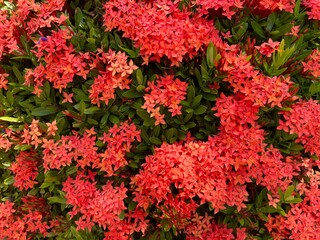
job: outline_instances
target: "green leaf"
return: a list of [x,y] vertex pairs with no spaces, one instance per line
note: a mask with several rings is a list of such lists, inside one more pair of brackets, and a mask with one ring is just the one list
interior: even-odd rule
[[243,23],[239,26],[239,29],[236,33],[236,37],[238,40],[244,35],[248,28],[248,23],[245,22]]
[[121,45],[118,45],[119,48],[127,53],[130,57],[131,58],[135,58],[139,56],[139,51],[136,52],[136,51],[122,47]]
[[144,80],[142,72],[140,69],[137,69],[135,73],[136,74],[136,78],[139,85],[143,85],[144,84]]
[[39,187],[43,189],[51,186],[52,184],[52,182],[46,182],[42,183],[43,184]]
[[154,126],[153,133],[154,131],[154,136],[159,136],[161,129],[160,125],[159,125],[155,127]]
[[256,206],[259,207],[263,204],[262,203],[263,200],[267,195],[268,190],[265,188],[263,189],[262,190],[258,196],[256,200]]
[[150,137],[149,139],[151,143],[155,144],[156,145],[161,145],[162,143],[162,141],[158,138],[154,137]]
[[255,32],[261,37],[262,37],[264,40],[265,36],[264,32],[261,26],[259,25],[261,24],[259,24],[253,20],[251,21],[251,25],[254,31]]
[[146,87],[142,85],[138,85],[136,88],[137,91],[139,92],[143,92],[145,88]]
[[78,101],[82,101],[81,100],[88,102],[90,101],[90,99],[82,90],[77,88],[73,88],[72,90],[73,94],[74,92],[75,94],[74,98]]
[[0,121],[4,121],[14,123],[20,123],[23,121],[19,120],[19,118],[8,117],[6,116],[2,116],[1,118],[0,116]]
[[282,138],[286,141],[295,139],[298,135],[296,134],[290,134],[283,131],[281,133]]
[[33,109],[31,113],[31,115],[39,117],[44,116],[45,116],[56,113],[57,110],[53,107],[40,107]]
[[300,10],[301,0],[297,0],[295,4],[294,11],[294,16],[297,18],[299,15]]
[[98,107],[94,106],[95,107],[91,107],[84,110],[84,114],[95,114],[101,111],[102,110]]
[[12,69],[14,73],[14,74],[18,80],[19,82],[20,83],[24,83],[24,78],[17,67],[15,66],[13,66]]
[[194,111],[194,109],[192,108],[188,108],[184,111],[187,113],[193,113]]
[[129,211],[133,211],[136,207],[138,203],[138,202],[131,201],[128,205],[128,209]]
[[202,97],[202,95],[197,95],[194,99],[192,103],[192,107],[196,107],[200,104]]
[[88,1],[84,6],[84,10],[88,11],[91,7],[92,5],[92,1]]
[[31,148],[33,146],[30,145],[25,144],[21,145],[16,145],[14,148],[14,150],[25,151]]
[[84,240],[82,237],[76,229],[75,227],[71,226],[70,229],[72,233],[72,234],[76,239],[77,240]]
[[303,150],[304,148],[302,145],[298,144],[293,142],[294,143],[290,143],[289,150],[294,151],[299,151],[299,152]]
[[29,57],[30,55],[30,48],[27,40],[25,36],[21,35],[20,38],[20,42],[22,43],[23,47]]
[[257,208],[257,212],[266,213],[275,213],[280,211],[272,206],[267,206],[265,207]]
[[150,119],[150,115],[149,114],[147,111],[142,109],[138,109],[136,112],[138,116],[144,120],[149,120]]
[[226,214],[230,214],[234,213],[234,212],[236,209],[236,207],[232,207],[228,206],[224,209],[219,211]]
[[3,182],[5,185],[12,185],[14,182],[14,176],[9,176],[11,177],[6,178]]
[[215,46],[214,46],[212,42],[210,42],[207,48],[206,56],[207,64],[210,69],[214,67],[214,62],[217,54],[217,50]]
[[198,106],[194,111],[195,116],[196,115],[200,115],[206,112],[207,108],[206,106],[202,105]]
[[168,142],[174,135],[176,131],[176,129],[175,128],[171,128],[167,130],[166,133],[166,138]]
[[119,118],[114,115],[110,115],[109,117],[109,121],[114,124],[118,124],[120,122]]
[[293,199],[289,198],[294,196],[291,196],[294,190],[294,186],[293,185],[289,185],[284,194],[284,198],[285,202],[286,200],[290,200],[294,199],[292,198]]
[[49,197],[48,199],[51,203],[55,203],[66,204],[66,199],[63,197],[59,196],[55,196],[53,197]]
[[14,97],[12,91],[7,91],[6,96],[8,103],[12,106],[14,103]]
[[320,93],[320,82],[313,82],[310,86],[309,91],[311,95],[313,95],[319,93]]
[[68,169],[66,171],[66,175],[68,176],[72,175],[72,174],[77,172],[78,168],[75,166],[70,166],[72,167],[68,167]]
[[118,217],[119,217],[120,220],[123,220],[125,217],[125,212],[122,210]]
[[75,16],[74,14],[75,22],[75,27],[78,28],[79,28],[79,27],[82,22],[84,18],[84,16],[80,8],[78,6],[75,10]]
[[299,203],[303,201],[303,199],[299,198],[295,198],[291,199],[286,199],[285,202],[288,203]]
[[187,98],[189,103],[192,103],[195,96],[195,89],[194,87],[189,85],[187,89]]
[[157,231],[155,231],[150,238],[150,240],[157,240],[158,238],[159,232]]
[[138,98],[143,96],[143,93],[139,92],[135,91],[137,90],[131,89],[127,91],[123,93],[122,92],[122,96],[126,98]]
[[79,104],[79,109],[78,109],[81,115],[83,115],[85,110],[86,110],[86,105],[84,101],[85,100],[81,100]]

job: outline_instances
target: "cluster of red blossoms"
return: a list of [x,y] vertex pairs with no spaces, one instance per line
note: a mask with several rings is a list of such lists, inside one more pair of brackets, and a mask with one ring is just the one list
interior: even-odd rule
[[55,232],[58,228],[61,222],[50,215],[50,207],[44,198],[40,198],[33,196],[29,195],[22,198],[22,204],[19,208],[15,208],[13,203],[8,201],[4,203],[0,203],[0,239],[30,239],[40,233],[46,236],[50,232]]
[[214,39],[218,38],[218,31],[213,26],[213,22],[206,20],[200,16],[192,16],[190,12],[184,11],[180,11],[178,7],[178,2],[174,3],[168,0],[160,1],[152,5],[142,1],[138,3],[133,0],[128,0],[124,1],[110,1],[105,4],[104,24],[109,31],[116,28],[124,32],[123,36],[131,39],[135,41],[135,46],[140,48],[140,54],[143,58],[146,65],[150,61],[160,62],[161,58],[165,56],[171,61],[171,65],[178,66],[185,56],[191,58],[196,55],[198,50]]
[[178,104],[180,104],[181,100],[184,100],[186,96],[186,92],[188,84],[177,79],[174,79],[174,76],[169,75],[165,77],[161,77],[155,81],[151,82],[148,82],[148,86],[145,90],[146,94],[145,93],[144,98],[145,102],[142,108],[146,109],[148,113],[152,113],[150,116],[156,119],[155,125],[165,124],[164,118],[164,114],[161,114],[160,109],[161,105],[169,108],[169,112],[171,112],[173,116],[181,114],[181,110],[182,106]]
[[[151,62],[164,63],[172,69],[179,66],[184,60],[193,60],[212,41],[221,56],[221,60],[215,62],[214,70],[224,77],[221,84],[227,91],[218,95],[207,114],[220,119],[219,132],[205,140],[197,140],[188,133],[186,139],[170,144],[164,142],[157,147],[151,147],[140,136],[144,128],[131,119],[104,129],[98,127],[99,123],[90,129],[75,130],[60,136],[57,120],[29,119],[29,124],[5,128],[1,126],[0,149],[14,159],[7,171],[14,175],[14,185],[22,194],[41,183],[44,174],[58,170],[62,172],[72,166],[76,169],[73,177],[65,177],[60,193],[72,209],[68,213],[78,230],[91,230],[99,226],[104,232],[104,239],[128,239],[137,233],[143,236],[151,229],[169,228],[184,234],[188,240],[205,239],[234,239],[243,240],[250,237],[250,231],[239,225],[229,229],[227,224],[218,224],[213,216],[231,208],[239,215],[252,214],[247,204],[251,199],[250,185],[266,189],[265,207],[276,213],[285,200],[300,199],[296,204],[291,204],[283,215],[271,214],[264,216],[265,226],[273,239],[319,239],[318,234],[320,223],[320,163],[320,105],[318,101],[301,99],[293,94],[294,79],[287,75],[269,76],[264,74],[241,48],[240,44],[229,45],[221,39],[212,19],[212,14],[221,14],[231,20],[244,6],[255,13],[279,11],[293,12],[295,0],[279,0],[249,1],[245,0],[223,1],[194,0],[184,4],[180,1],[162,0],[155,1],[115,0],[104,3],[104,25],[107,31],[120,30],[124,37],[131,39],[140,52],[144,64]],[[132,87],[132,73],[139,68],[125,53],[98,49],[94,52],[78,52],[70,42],[74,32],[67,26],[55,31],[45,31],[48,35],[42,35],[41,29],[63,24],[67,17],[59,13],[65,4],[64,0],[56,1],[12,0],[7,2],[14,5],[14,9],[0,9],[0,57],[28,55],[21,41],[34,41],[35,46],[31,52],[36,58],[37,66],[27,70],[24,76],[25,84],[34,87],[34,98],[41,96],[43,85],[48,84],[59,90],[54,97],[64,96],[62,103],[73,103],[72,94],[67,93],[69,87],[77,78],[89,85],[87,104],[93,104],[102,109],[113,99],[117,100],[116,89],[124,90]],[[56,217],[46,199],[28,194],[14,203],[8,200],[0,204],[0,239],[33,239],[38,234],[57,233],[63,220]],[[168,73],[148,82],[141,98],[137,103],[155,119],[155,127],[166,129],[165,118],[183,114],[182,101],[186,99],[188,83]],[[268,130],[258,121],[264,110],[276,112],[279,124],[273,130],[280,134],[293,135],[294,142],[304,147],[300,155],[284,154],[274,144],[268,143]],[[301,74],[315,82],[319,80],[320,53],[315,49],[300,65]],[[135,150],[137,142],[142,142],[140,148],[147,146],[148,150],[139,170],[128,174],[129,152]],[[271,60],[271,56],[279,53],[280,42],[270,40],[252,48],[263,59]],[[304,1],[300,3],[306,7],[310,19],[320,19],[320,4],[317,0]],[[10,89],[10,75],[0,68],[0,93]],[[209,206],[210,214],[201,214],[199,209],[205,205]],[[1,111],[1,121],[15,120],[19,124],[19,118],[2,118],[5,113]],[[282,193],[291,187],[295,188],[284,200]],[[16,33],[25,28],[25,40]],[[296,36],[299,28],[293,28],[289,34]],[[61,115],[69,115],[69,110],[61,111]],[[89,74],[93,69],[97,75],[93,77]],[[42,36],[35,40],[33,33]],[[130,202],[137,205],[129,209]],[[172,114],[165,114],[165,108]]]
[[[0,60],[4,54],[12,53],[16,52],[17,55],[21,55],[23,50],[17,45],[20,43],[20,32],[25,32],[29,38],[34,33],[42,29],[42,28],[49,27],[53,24],[62,24],[68,17],[62,14],[58,17],[55,13],[62,10],[65,4],[65,0],[48,1],[45,3],[39,3],[33,0],[28,1],[24,0],[5,1],[10,4],[14,3],[16,7],[16,11],[1,9],[0,12],[0,30],[1,34],[0,39]],[[1,4],[4,1],[0,1]]]

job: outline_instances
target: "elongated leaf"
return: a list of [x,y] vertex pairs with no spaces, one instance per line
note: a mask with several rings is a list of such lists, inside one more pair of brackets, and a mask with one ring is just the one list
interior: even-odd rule
[[256,32],[260,37],[265,38],[266,38],[264,32],[262,28],[258,23],[253,20],[251,21],[251,25],[255,33]]
[[57,110],[53,107],[39,107],[34,109],[33,109],[31,113],[34,116],[39,116],[37,117],[44,116],[45,116],[56,113]]
[[3,183],[6,185],[10,185],[14,183],[14,178],[15,177],[11,176],[7,178],[6,178]]
[[58,196],[53,196],[55,197],[49,197],[48,200],[52,203],[57,203],[66,204],[66,199],[62,197]]
[[0,121],[3,121],[15,123],[21,123],[22,121],[17,118],[12,117],[2,116],[1,118],[0,116]]

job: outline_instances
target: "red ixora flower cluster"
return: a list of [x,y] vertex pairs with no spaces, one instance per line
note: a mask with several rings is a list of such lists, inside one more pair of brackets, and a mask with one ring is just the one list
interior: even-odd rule
[[145,102],[142,108],[147,110],[148,113],[151,113],[151,117],[154,117],[156,120],[155,125],[165,124],[164,118],[164,114],[161,114],[160,109],[161,105],[169,108],[169,112],[171,112],[173,116],[181,114],[181,110],[182,106],[179,106],[180,102],[186,98],[186,92],[188,84],[179,80],[180,79],[174,79],[175,76],[169,75],[165,77],[159,77],[154,81],[148,82],[148,86],[145,90],[146,94],[145,93],[144,98]]
[[41,163],[41,157],[40,159],[36,152],[32,151],[24,151],[19,153],[16,157],[16,162],[12,163],[10,169],[13,173],[15,175],[14,180],[15,180],[14,185],[15,186],[19,188],[21,190],[26,190],[32,188],[37,182],[35,180],[38,174],[38,168]]
[[273,52],[274,53],[277,49],[278,51],[279,45],[280,47],[280,42],[276,41],[277,42],[273,42],[273,40],[271,38],[267,41],[269,42],[264,42],[264,43],[260,45],[262,46],[257,46],[255,47],[259,50],[260,54],[264,55],[268,57],[271,57]]
[[8,137],[7,134],[0,134],[0,149],[5,149],[5,151],[8,151],[11,147],[13,145],[12,141],[11,143],[9,139],[10,139],[9,135]]
[[245,229],[239,229],[238,227],[236,237],[232,234],[232,229],[228,229],[225,224],[216,224],[213,220],[212,222],[212,217],[205,215],[207,216],[200,216],[196,213],[195,216],[191,221],[191,223],[187,226],[186,231],[187,235],[186,240],[199,240],[212,239],[235,240],[245,240],[247,236],[246,232],[245,234]]
[[301,100],[291,106],[291,110],[280,113],[283,115],[284,120],[279,120],[278,130],[283,130],[291,134],[297,134],[298,136],[296,142],[303,144],[306,151],[316,155],[320,158],[320,118],[319,120],[320,112],[320,105],[318,101],[311,99],[307,101]]
[[255,70],[254,66],[251,65],[247,58],[248,56],[241,54],[237,54],[237,51],[232,51],[228,52],[223,52],[224,57],[223,63],[221,67],[221,71],[225,72],[229,75],[223,80],[229,82],[235,93],[239,92],[244,94],[246,100],[250,100],[255,105],[262,107],[267,105],[282,107],[282,103],[287,100],[297,99],[291,96],[289,89],[293,86],[293,82],[290,79],[290,77],[279,76],[271,77],[263,75],[259,70]]
[[7,90],[7,86],[8,82],[7,77],[10,75],[5,73],[0,73],[0,89],[4,89]]
[[[126,54],[122,52],[115,53],[117,52],[111,50],[107,53],[102,52],[102,50],[98,50],[96,57],[92,66],[104,69],[99,71],[99,75],[95,78],[90,90],[89,91],[90,95],[91,103],[96,104],[100,107],[100,101],[103,101],[107,105],[110,99],[114,98],[115,88],[126,89],[130,89],[131,80],[129,77],[135,69],[139,68],[134,65],[131,59],[128,63]],[[105,67],[99,66],[104,63]]]
[[135,125],[127,122],[122,122],[119,126],[115,125],[109,129],[108,133],[104,133],[100,140],[107,144],[105,151],[100,154],[101,162],[98,166],[101,170],[106,171],[107,175],[110,176],[114,175],[115,171],[128,164],[125,155],[128,151],[129,153],[134,141],[141,141],[140,130],[137,130]]
[[50,231],[55,232],[55,227],[59,226],[59,221],[53,218],[50,214],[50,208],[45,199],[36,197],[31,195],[27,195],[21,199],[23,204],[18,208],[14,208],[14,204],[8,201],[4,203],[0,203],[0,239],[21,240],[33,239],[38,233],[43,234],[45,237]]
[[84,168],[88,166],[105,171],[108,176],[112,176],[120,168],[128,164],[125,155],[131,148],[134,141],[140,141],[140,131],[136,129],[136,125],[124,122],[119,125],[115,125],[109,129],[108,133],[104,132],[102,137],[100,138],[104,144],[107,143],[106,149],[102,152],[98,154],[98,147],[96,147],[96,138],[95,133],[91,134],[89,129],[81,136],[76,132],[70,136],[62,136],[60,140],[57,141],[44,139],[42,147],[44,156],[43,157],[43,164],[46,171],[50,169],[60,169],[64,166],[68,166],[75,162],[78,167]]
[[173,3],[170,1],[153,1],[152,5],[142,1],[127,0],[123,1],[116,0],[114,1],[109,1],[104,5],[106,13],[104,14],[105,25],[108,31],[116,28],[124,32],[123,36],[131,39],[135,42],[135,46],[140,49],[140,54],[143,58],[146,65],[150,61],[160,62],[160,59],[165,56],[171,61],[171,65],[177,65],[182,61],[184,56],[188,56],[192,58],[202,46],[206,45],[211,41],[218,41],[218,32],[213,26],[213,22],[209,21],[185,11],[180,11],[178,7],[178,3]]
[[16,0],[14,10],[8,10],[0,9],[0,30],[1,34],[0,39],[0,60],[3,54],[11,54],[16,50],[18,55],[24,52],[24,49],[19,47],[20,41],[20,36],[17,32],[25,32],[28,37],[31,37],[32,34],[41,29],[47,27],[51,27],[51,24],[61,25],[68,18],[62,14],[57,15],[56,12],[61,11],[65,4],[65,0],[49,0],[45,2],[36,2],[33,0]]
[[52,83],[54,88],[59,89],[60,93],[67,85],[73,81],[74,76],[82,76],[85,80],[89,71],[86,61],[90,58],[88,53],[76,53],[72,44],[68,45],[67,40],[71,38],[71,31],[67,30],[60,30],[57,32],[53,32],[52,36],[42,37],[36,45],[37,51],[33,51],[37,57],[39,62],[44,61],[34,69],[29,69],[25,76],[25,85],[34,85],[34,93],[39,96],[42,91],[41,88],[46,80]]
[[308,57],[306,62],[302,62],[303,66],[303,71],[317,79],[320,77],[320,51],[317,49],[315,49]]
[[307,7],[308,11],[307,13],[310,19],[320,20],[320,2],[317,0],[302,0],[302,4]]
[[[223,95],[218,99],[216,108],[217,114],[222,120],[221,131],[218,135],[209,138],[206,142],[189,139],[184,143],[177,143],[170,145],[164,143],[161,147],[156,149],[154,154],[146,158],[146,163],[142,164],[143,169],[140,173],[132,178],[132,182],[136,187],[134,200],[138,202],[138,206],[146,209],[151,205],[157,206],[165,215],[160,217],[170,220],[177,229],[186,229],[197,207],[204,203],[208,202],[216,213],[228,206],[236,206],[239,212],[246,207],[245,203],[248,199],[247,185],[255,179],[256,183],[266,187],[275,199],[279,199],[278,189],[285,191],[299,171],[299,164],[291,158],[284,158],[280,151],[271,146],[267,149],[264,139],[265,133],[255,121],[257,117],[258,107],[254,103],[244,99],[242,93],[235,96],[227,96]],[[196,201],[196,195],[200,200]]]
[[63,190],[66,194],[67,203],[73,205],[73,210],[68,214],[73,218],[75,215],[80,214],[80,218],[76,221],[77,229],[86,229],[90,230],[96,224],[103,228],[108,230],[105,234],[105,239],[115,239],[126,240],[132,233],[141,231],[144,232],[147,226],[147,222],[145,219],[145,214],[139,210],[126,214],[127,219],[120,218],[120,214],[124,212],[126,208],[124,204],[124,200],[127,196],[126,194],[127,190],[123,183],[117,187],[112,187],[112,182],[108,181],[100,190],[96,188],[96,182],[94,181],[95,173],[89,171],[88,176],[82,172],[78,172],[75,180],[69,177],[63,184]]
[[49,140],[45,139],[42,146],[43,150],[43,165],[45,170],[47,171],[50,169],[60,169],[64,166],[69,166],[72,162],[76,162],[78,166],[83,168],[99,162],[99,156],[97,152],[98,149],[95,145],[95,141],[96,137],[85,133],[82,138],[76,131],[72,136],[62,136],[60,140],[56,141],[56,142],[52,139]]
[[303,202],[292,205],[290,210],[285,217],[279,216],[269,216],[266,226],[274,239],[292,239],[296,240],[303,239],[305,240],[310,239],[319,239],[320,213],[320,187],[319,189],[320,181],[320,172],[311,169],[314,164],[310,164],[308,167],[309,169],[306,175],[307,180],[302,179],[302,182],[298,184],[297,188],[300,193],[304,195]]
[[201,7],[198,11],[203,14],[208,14],[208,12],[212,9],[216,11],[221,10],[223,15],[230,19],[236,14],[237,10],[238,10],[244,7],[244,1],[238,0],[224,0],[220,1],[216,0],[193,0],[192,3],[200,6]]

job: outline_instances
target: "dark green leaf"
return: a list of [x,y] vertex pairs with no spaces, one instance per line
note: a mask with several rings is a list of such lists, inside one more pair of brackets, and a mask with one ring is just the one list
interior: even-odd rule
[[136,78],[139,85],[143,85],[144,81],[143,75],[141,70],[139,69],[137,69],[135,73],[136,74]]
[[202,105],[198,106],[194,111],[195,116],[196,115],[200,115],[206,112],[207,108],[206,106]]
[[94,107],[96,106],[92,107],[91,107],[84,110],[84,114],[95,114],[101,111],[102,110],[98,107]]
[[139,109],[136,111],[138,116],[144,120],[149,120],[150,118],[150,116],[148,112],[142,109]]
[[48,200],[52,203],[57,203],[66,204],[66,199],[63,197],[59,196],[55,196],[53,197],[49,197]]
[[202,98],[202,95],[197,95],[194,99],[192,103],[192,106],[193,108],[199,106],[200,103]]
[[109,117],[109,121],[114,124],[118,124],[120,122],[119,118],[114,115],[110,115]]
[[310,86],[309,91],[311,95],[313,95],[319,93],[320,93],[320,82],[313,82]]
[[262,37],[264,40],[265,36],[264,32],[262,28],[258,23],[253,20],[251,21],[251,25],[254,31],[255,32],[261,37]]
[[24,78],[19,70],[16,66],[13,66],[12,69],[14,73],[14,74],[18,80],[20,84],[21,83],[24,83]]
[[56,113],[57,110],[53,107],[40,107],[33,109],[31,113],[34,116],[40,117],[41,116],[45,116]]
[[123,93],[122,92],[122,96],[126,98],[138,98],[143,96],[143,93],[139,92],[135,91],[137,90],[131,89],[127,91]]
[[301,0],[297,0],[295,4],[294,11],[294,16],[297,18],[299,16],[300,8]]
[[162,141],[158,138],[154,137],[150,137],[149,140],[150,142],[156,145],[161,145],[162,143]]
[[75,10],[75,16],[74,14],[75,22],[75,27],[78,28],[79,28],[79,27],[82,22],[84,18],[84,16],[80,8],[78,6]]

